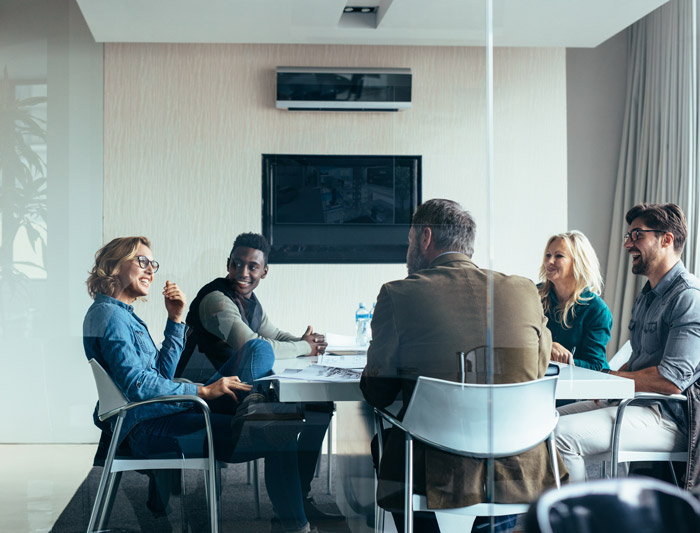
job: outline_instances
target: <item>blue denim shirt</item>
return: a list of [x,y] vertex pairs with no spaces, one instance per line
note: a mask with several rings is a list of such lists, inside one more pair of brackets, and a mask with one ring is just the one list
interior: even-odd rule
[[[197,394],[197,386],[192,384],[176,383],[172,381],[177,363],[183,348],[185,324],[167,320],[162,348],[158,351],[145,324],[133,311],[134,307],[102,294],[98,294],[86,315],[83,325],[83,346],[88,359],[96,358],[129,401],[139,401],[163,395]],[[175,404],[154,404],[138,407],[129,411],[125,418],[119,440],[120,442],[138,422],[186,410],[190,406]],[[115,416],[111,421],[112,427],[116,422]]]
[[[682,391],[686,389],[696,381],[700,374],[700,280],[688,272],[680,260],[662,279],[653,290],[648,282],[635,301],[629,326],[631,344],[633,352],[627,364],[627,371],[635,371],[654,366],[658,366],[659,373]],[[687,424],[684,409],[675,402],[661,404],[662,412],[671,417],[683,430]]]

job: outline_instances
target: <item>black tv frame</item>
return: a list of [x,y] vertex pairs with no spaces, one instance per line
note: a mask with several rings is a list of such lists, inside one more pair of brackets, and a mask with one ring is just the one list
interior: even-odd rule
[[280,225],[274,223],[274,186],[273,167],[277,158],[306,158],[319,161],[335,158],[365,160],[394,158],[404,162],[409,162],[416,167],[412,175],[412,202],[409,220],[422,200],[422,155],[342,155],[332,154],[326,155],[304,154],[262,154],[262,232],[271,243],[271,250],[268,261],[277,264],[359,264],[404,263],[408,247],[408,233],[411,223],[401,224],[375,225],[371,227],[384,232],[384,236],[393,240],[392,244],[363,242],[351,244],[343,242],[343,234],[352,234],[354,228],[344,224],[304,224],[310,232],[314,232],[314,225],[318,231],[336,232],[339,236],[332,245],[318,245],[303,239],[293,245],[281,244],[276,237],[276,229],[279,234]]

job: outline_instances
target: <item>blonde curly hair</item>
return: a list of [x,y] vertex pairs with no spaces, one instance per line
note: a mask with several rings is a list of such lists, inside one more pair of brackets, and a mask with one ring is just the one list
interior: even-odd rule
[[98,250],[95,256],[95,263],[86,282],[89,295],[94,299],[98,293],[113,297],[120,288],[117,277],[121,265],[137,257],[138,248],[143,244],[149,248],[151,247],[149,239],[143,236],[115,238]]

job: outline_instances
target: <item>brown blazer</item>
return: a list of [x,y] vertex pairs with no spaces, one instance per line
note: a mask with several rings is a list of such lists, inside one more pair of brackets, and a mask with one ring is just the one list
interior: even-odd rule
[[[449,253],[437,257],[430,266],[404,279],[385,284],[379,294],[372,322],[373,339],[368,350],[368,361],[361,380],[361,388],[367,401],[374,406],[385,407],[400,399],[404,402],[398,418],[403,417],[418,376],[427,376],[456,381],[460,380],[457,352],[472,352],[467,382],[486,383],[484,348],[487,344],[487,291],[489,279],[493,279],[493,309],[494,383],[522,382],[542,377],[548,364],[551,350],[551,338],[536,287],[529,279],[479,269],[465,254]],[[430,508],[455,508],[485,501],[486,464],[483,460],[461,457],[424,446],[416,442],[414,448],[414,480],[416,491],[427,495]],[[528,502],[536,498],[542,490],[554,485],[547,444],[543,443],[534,449],[516,456],[495,461],[494,501],[503,503]],[[402,432],[392,430],[386,439],[377,492],[378,503],[389,510],[403,510],[404,474],[404,437]],[[569,477],[560,459],[559,467],[564,479]]]

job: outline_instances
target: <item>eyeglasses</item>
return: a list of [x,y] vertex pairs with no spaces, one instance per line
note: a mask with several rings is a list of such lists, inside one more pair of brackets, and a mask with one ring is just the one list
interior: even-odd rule
[[154,260],[150,260],[145,256],[137,256],[136,258],[139,264],[140,268],[147,269],[149,264],[150,264],[155,274],[159,268],[159,263]]
[[629,241],[635,242],[639,239],[642,233],[650,232],[661,233],[667,233],[663,230],[645,229],[638,229],[636,228],[628,232],[623,235],[623,243],[625,244]]

